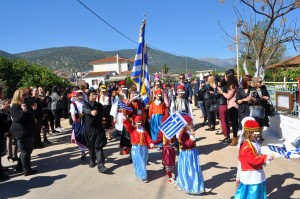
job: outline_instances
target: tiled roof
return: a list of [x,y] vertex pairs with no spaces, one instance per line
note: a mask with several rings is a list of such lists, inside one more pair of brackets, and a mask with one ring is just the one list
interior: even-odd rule
[[293,57],[283,61],[281,61],[277,63],[266,67],[267,68],[273,68],[288,67],[296,67],[300,65],[300,55]]
[[[109,57],[102,59],[96,60],[89,63],[89,64],[94,65],[104,63],[116,63],[117,61],[117,56],[111,56],[113,57]],[[133,58],[129,59],[126,59],[119,56],[119,62],[132,62],[132,64],[134,60]]]
[[106,71],[104,72],[90,72],[84,77],[93,77],[104,76],[113,71]]

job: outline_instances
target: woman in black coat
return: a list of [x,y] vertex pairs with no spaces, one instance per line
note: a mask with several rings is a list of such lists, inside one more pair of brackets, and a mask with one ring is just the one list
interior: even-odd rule
[[36,130],[36,126],[35,115],[33,112],[34,109],[36,109],[36,104],[33,104],[33,107],[27,107],[24,101],[24,92],[21,88],[15,91],[11,104],[11,116],[13,121],[10,130],[12,135],[16,138],[18,147],[20,151],[20,156],[16,170],[20,172],[20,171],[24,171],[24,176],[35,174],[37,171],[31,169],[31,154],[33,150],[34,144],[34,138]]
[[[260,105],[264,107],[266,111],[268,101],[270,98],[270,96],[267,90],[266,86],[262,85],[262,78],[260,77],[254,77],[253,80],[255,84],[257,93],[259,98],[258,103]],[[257,119],[258,124],[259,122],[260,128],[260,137],[261,141],[264,141],[264,139],[262,135],[262,131],[264,126],[269,127],[269,119],[267,114],[265,114],[265,117],[261,119]]]
[[207,114],[208,122],[208,127],[210,127],[204,130],[208,131],[213,131],[215,130],[216,120],[215,112],[210,111],[210,107],[214,102],[215,104],[215,90],[216,92],[215,80],[214,76],[209,76],[208,79],[207,83],[201,88],[201,93],[204,93],[204,101],[205,109]]
[[[107,142],[106,134],[101,121],[102,121],[103,113],[103,107],[100,103],[96,102],[96,96],[97,98],[96,91],[94,90],[89,92],[88,91],[89,101],[90,102],[86,102],[83,106],[84,119],[86,124],[85,130],[84,134],[86,142],[86,147],[88,148],[90,156],[90,160],[89,167],[91,168],[96,166],[96,164],[98,166],[98,170],[100,173],[104,173],[108,170],[107,169],[104,165],[105,159],[103,148],[104,147],[106,146]],[[97,164],[96,163],[96,158],[97,160]]]
[[244,118],[250,115],[250,106],[253,106],[256,102],[257,101],[256,97],[252,96],[251,95],[256,92],[256,89],[250,86],[251,84],[252,79],[251,76],[247,75],[244,75],[241,84],[241,88],[238,88],[236,95],[236,103],[238,104],[238,108],[239,126],[239,130],[242,130],[242,126],[241,122],[243,119]]

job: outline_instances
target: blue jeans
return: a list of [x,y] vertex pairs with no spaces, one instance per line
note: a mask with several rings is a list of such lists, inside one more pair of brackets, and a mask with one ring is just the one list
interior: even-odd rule
[[203,116],[204,116],[205,119],[207,116],[207,114],[204,106],[204,102],[202,101],[196,101],[198,102],[198,106],[199,106]]

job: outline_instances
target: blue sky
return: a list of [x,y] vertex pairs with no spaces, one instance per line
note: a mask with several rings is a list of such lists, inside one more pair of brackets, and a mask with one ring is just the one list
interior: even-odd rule
[[[197,58],[216,57],[224,59],[235,57],[235,52],[228,49],[228,43],[224,40],[225,34],[220,28],[219,22],[229,34],[234,35],[236,18],[233,9],[233,2],[241,8],[237,0],[227,0],[224,4],[220,4],[218,0],[190,0],[186,1],[172,0],[130,0],[126,1],[122,0],[117,1],[113,0],[108,1],[80,0],[84,3],[96,13],[121,32],[136,42],[138,41],[139,29],[145,13],[147,22],[146,31],[146,43],[150,46],[177,55],[188,56]],[[136,44],[120,35],[101,21],[75,0],[28,0],[24,1],[12,0],[8,0],[0,2],[0,22],[1,26],[0,41],[0,50],[12,53],[16,53],[45,48],[68,46],[76,46],[87,47],[105,51],[109,50],[132,49],[138,48]],[[288,16],[288,20],[291,19],[295,20],[297,15],[299,16],[300,12],[298,10]],[[287,53],[289,57],[300,53],[290,48]]]

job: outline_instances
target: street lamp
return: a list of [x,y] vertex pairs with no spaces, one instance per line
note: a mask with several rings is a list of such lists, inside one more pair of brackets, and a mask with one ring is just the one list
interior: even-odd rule
[[238,21],[236,24],[236,39],[235,37],[236,45],[236,57],[237,73],[237,78],[239,81],[239,57],[238,42],[238,28],[242,26],[243,21],[239,20]]

